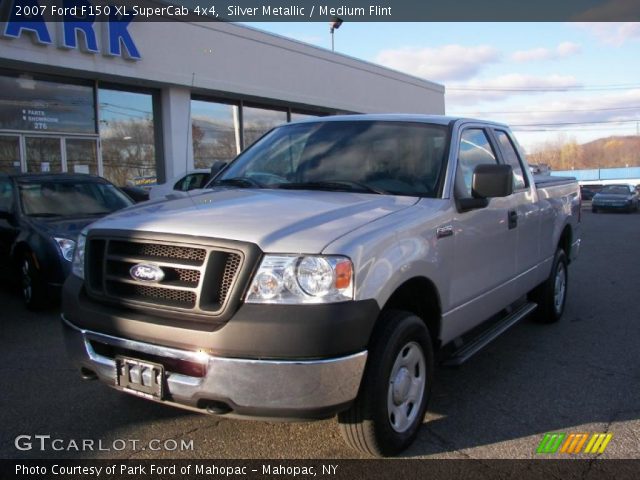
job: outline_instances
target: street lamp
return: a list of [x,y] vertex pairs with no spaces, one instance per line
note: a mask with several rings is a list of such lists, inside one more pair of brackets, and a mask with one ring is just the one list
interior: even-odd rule
[[331,39],[332,51],[335,51],[334,44],[334,34],[335,30],[339,28],[342,24],[343,20],[338,17],[333,17],[332,21],[330,23],[330,29]]

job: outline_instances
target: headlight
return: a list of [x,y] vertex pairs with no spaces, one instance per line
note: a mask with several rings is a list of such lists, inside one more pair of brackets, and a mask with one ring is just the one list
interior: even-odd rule
[[78,237],[72,264],[72,272],[77,276],[84,279],[84,271],[85,249],[86,243],[87,233],[84,229]]
[[58,246],[61,252],[64,259],[70,262],[73,260],[74,252],[76,244],[74,241],[66,238],[61,238],[53,237]]
[[288,255],[266,255],[263,259],[260,266],[253,279],[246,298],[246,303],[265,303],[288,304],[313,303],[329,303],[353,300],[353,268],[352,263],[348,258],[340,256],[322,256],[312,255],[308,256]]

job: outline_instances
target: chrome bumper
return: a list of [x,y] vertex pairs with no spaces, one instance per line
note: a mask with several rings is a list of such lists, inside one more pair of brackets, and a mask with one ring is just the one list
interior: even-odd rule
[[72,324],[62,315],[67,351],[77,365],[93,372],[102,381],[116,388],[116,359],[97,354],[91,343],[92,341],[136,352],[163,358],[193,362],[204,366],[206,374],[202,377],[193,377],[168,371],[166,377],[166,395],[174,405],[205,412],[206,401],[222,402],[231,408],[232,414],[264,417],[317,418],[329,416],[348,405],[357,396],[367,357],[366,351],[343,357],[319,360],[260,360],[217,357],[203,352],[180,350],[112,336],[82,329]]

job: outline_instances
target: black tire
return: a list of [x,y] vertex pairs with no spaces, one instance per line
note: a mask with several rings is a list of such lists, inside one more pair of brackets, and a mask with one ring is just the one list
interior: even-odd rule
[[537,322],[548,324],[557,322],[563,315],[566,303],[568,283],[569,278],[568,273],[568,262],[564,250],[558,249],[555,255],[550,275],[546,281],[534,289],[529,295],[530,299],[538,304],[538,307],[534,313],[533,317]]
[[21,283],[21,292],[23,301],[26,307],[30,310],[39,310],[46,306],[46,290],[40,273],[36,266],[30,251],[25,251],[19,258],[19,268]]
[[591,208],[592,213],[598,213],[598,209],[596,207],[592,206],[592,210]]
[[[420,318],[408,312],[391,310],[382,312],[379,322],[380,327],[374,334],[370,344],[368,360],[358,397],[350,409],[338,415],[340,430],[347,444],[358,451],[374,456],[392,456],[407,448],[414,440],[423,422],[429,401],[433,376],[433,349],[428,329]],[[395,381],[391,382],[392,371]]]

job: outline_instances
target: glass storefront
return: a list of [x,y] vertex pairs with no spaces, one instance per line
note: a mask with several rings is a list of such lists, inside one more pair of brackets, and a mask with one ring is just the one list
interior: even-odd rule
[[[135,90],[122,86],[102,85],[98,89],[93,81],[1,70],[0,75],[0,172],[63,172],[101,175],[117,185],[135,185],[144,186],[156,183],[158,174],[157,163],[157,131],[155,112],[159,104],[155,91]],[[196,98],[191,100],[191,131],[195,168],[207,168],[217,161],[230,161],[269,130],[288,121],[313,118],[313,114],[292,112],[287,107],[246,106],[239,100],[212,100]]]
[[269,130],[276,126],[287,123],[287,112],[262,108],[248,107],[244,106],[242,111],[244,148],[248,147]]
[[192,138],[194,161],[195,168],[209,168],[214,161],[231,161],[240,151],[240,134],[239,107],[236,105],[217,103],[210,101],[195,100],[191,99]]
[[25,73],[15,74],[0,74],[0,172],[60,173],[65,172],[100,173],[98,158],[94,88],[90,81],[44,77]]
[[103,176],[116,185],[120,186],[131,185],[145,185],[155,183],[157,174],[156,163],[153,101],[152,94],[101,88],[98,92],[100,125],[99,129],[102,149]]

